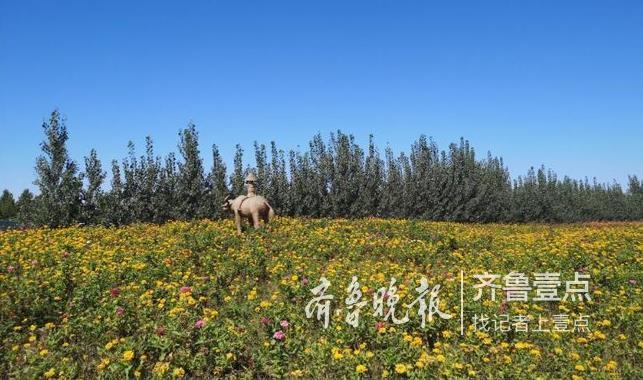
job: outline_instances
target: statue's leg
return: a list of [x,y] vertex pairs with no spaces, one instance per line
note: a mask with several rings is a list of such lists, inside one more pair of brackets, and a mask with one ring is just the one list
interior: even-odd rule
[[241,216],[239,212],[237,211],[235,211],[235,221],[237,229],[237,234],[240,235],[241,235],[242,232],[241,227]]
[[269,210],[265,210],[262,214],[262,218],[265,224],[266,222],[266,225],[269,221]]
[[252,213],[252,217],[253,223],[255,229],[260,228],[259,215],[259,213],[260,212],[256,211]]

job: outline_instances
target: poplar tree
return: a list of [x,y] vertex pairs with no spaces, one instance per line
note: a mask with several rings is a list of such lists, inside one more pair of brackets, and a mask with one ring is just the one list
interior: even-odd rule
[[87,187],[82,191],[83,211],[83,216],[82,220],[86,223],[94,224],[98,223],[103,213],[101,209],[103,202],[103,195],[101,187],[106,176],[106,173],[102,170],[102,166],[95,150],[93,148],[88,156],[84,158],[85,166],[85,170],[83,176],[87,183]]
[[383,163],[375,145],[373,135],[369,135],[369,140],[368,155],[365,162],[363,184],[360,188],[359,201],[360,205],[359,210],[356,216],[360,217],[369,216],[381,216],[381,211],[384,171]]
[[233,172],[230,177],[231,191],[234,196],[242,195],[244,191],[244,183],[243,156],[243,149],[240,144],[236,144],[235,151],[233,166]]
[[267,156],[266,148],[264,144],[258,144],[255,140],[254,144],[256,169],[255,173],[257,177],[256,188],[257,193],[260,194],[265,193],[268,181],[269,181],[268,176],[270,169]]
[[290,186],[286,169],[285,152],[277,147],[276,143],[272,140],[271,145],[271,159],[269,185],[268,189],[266,189],[266,193],[271,205],[278,214],[289,214],[290,194]]
[[69,158],[67,148],[68,134],[65,122],[58,110],[54,110],[51,114],[48,122],[44,122],[42,126],[45,138],[41,144],[42,155],[37,158],[36,165],[37,178],[34,183],[39,187],[40,193],[37,199],[38,205],[36,216],[38,224],[44,224],[54,227],[69,225],[78,221],[80,215],[82,182],[78,176],[76,163]]
[[192,219],[203,215],[204,205],[205,184],[204,179],[203,165],[198,146],[198,134],[194,124],[190,123],[187,128],[183,129],[179,134],[180,140],[178,147],[183,161],[178,163],[178,173],[179,179],[178,184],[177,199],[179,207],[179,218],[184,219]]
[[221,156],[218,148],[216,145],[212,145],[213,164],[208,178],[209,194],[209,198],[210,208],[209,206],[210,217],[215,218],[226,217],[223,213],[222,207],[224,200],[229,193],[229,192],[226,182],[226,166]]
[[120,225],[128,222],[126,215],[127,212],[125,204],[123,184],[121,174],[121,169],[117,160],[112,160],[111,165],[111,180],[110,189],[105,196],[105,206],[103,210],[102,220],[105,225]]
[[5,189],[0,197],[0,219],[7,219],[14,218],[17,213],[17,209],[13,195],[9,190]]
[[395,217],[397,218],[405,216],[404,199],[404,189],[403,174],[399,162],[394,156],[393,150],[388,145],[385,151],[386,170],[385,171],[385,180],[383,186],[381,205],[381,212],[384,217]]
[[33,226],[36,219],[35,215],[36,211],[36,207],[34,200],[34,196],[29,189],[25,189],[20,195],[16,203],[17,213],[17,218],[20,223],[27,226]]

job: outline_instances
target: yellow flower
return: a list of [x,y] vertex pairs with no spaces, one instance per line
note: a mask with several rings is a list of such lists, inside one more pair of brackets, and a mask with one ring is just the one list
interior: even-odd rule
[[583,365],[579,364],[578,363],[575,367],[575,371],[576,370],[580,372],[585,371],[585,367]]
[[616,370],[618,366],[616,362],[612,360],[610,360],[604,367],[606,371],[614,371]]
[[359,374],[365,373],[367,371],[367,367],[365,365],[361,364],[360,364],[356,366],[356,372]]
[[404,364],[396,364],[395,367],[395,372],[398,374],[403,374],[407,372],[407,366]]
[[134,357],[135,356],[133,351],[129,350],[124,352],[122,358],[123,356],[123,361],[127,362],[131,361]]
[[183,368],[179,367],[173,370],[172,375],[177,378],[181,378],[185,375],[185,371]]
[[48,355],[48,350],[46,349],[44,349],[40,351],[39,354],[40,356],[44,356],[43,357]]
[[291,376],[296,378],[303,377],[304,373],[301,369],[297,369],[290,372],[290,374]]
[[99,364],[98,364],[97,368],[99,371],[102,370],[107,367],[110,363],[110,359],[108,358],[103,358]]
[[169,368],[169,363],[165,362],[156,362],[152,370],[153,375],[161,376],[165,374],[165,373]]
[[44,377],[48,379],[54,377],[56,374],[56,370],[54,368],[50,368],[47,372],[44,373]]
[[518,349],[526,349],[530,347],[532,345],[526,342],[518,341],[520,342],[515,343],[515,347]]

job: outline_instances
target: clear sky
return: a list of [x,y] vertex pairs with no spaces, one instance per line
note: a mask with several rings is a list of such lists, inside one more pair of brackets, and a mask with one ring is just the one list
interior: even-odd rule
[[359,143],[366,143],[371,132],[382,149],[388,144],[397,152],[404,150],[421,134],[433,136],[441,149],[462,136],[469,139],[481,157],[489,150],[503,157],[513,176],[525,173],[530,166],[544,165],[574,178],[595,177],[600,181],[626,183],[628,174],[643,175],[643,1],[454,1],[444,2],[412,1],[56,1],[0,0],[0,187],[16,192],[33,185],[35,160],[42,137],[41,123],[55,107],[67,117],[72,157],[78,161],[94,146],[108,171],[110,160],[125,157],[127,140],[133,140],[142,154],[145,135],[153,136],[158,154],[176,150],[177,132],[191,120],[198,126],[205,164],[210,165],[210,145],[215,142],[230,163],[236,142],[250,148],[253,140],[266,143],[276,139],[281,148],[305,147],[311,135],[340,129],[355,135]]

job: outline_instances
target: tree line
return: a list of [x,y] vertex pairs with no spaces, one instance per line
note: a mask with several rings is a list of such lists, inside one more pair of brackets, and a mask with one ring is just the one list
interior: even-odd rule
[[253,167],[244,161],[246,152],[237,144],[230,175],[216,144],[211,147],[212,167],[204,168],[197,128],[191,123],[179,132],[178,152],[161,157],[155,153],[152,139],[147,137],[144,154],[137,154],[133,142],[128,143],[128,155],[121,161],[112,160],[109,187],[106,181],[107,175],[95,150],[91,150],[84,160],[82,169],[70,158],[67,148],[69,137],[64,119],[56,109],[43,125],[44,139],[41,145],[42,153],[36,161],[38,196],[25,189],[16,200],[6,189],[0,198],[0,219],[15,219],[25,225],[57,227],[80,223],[87,224],[122,225],[137,222],[162,223],[171,220],[224,217],[221,206],[226,196],[244,194],[244,176],[252,169],[258,177],[257,192],[265,195],[278,214],[291,216],[356,218],[369,216],[471,222],[570,222],[594,220],[643,220],[643,186],[636,175],[630,176],[626,192],[617,183],[607,184],[559,177],[543,167],[529,170],[527,174],[512,180],[502,159],[491,155],[479,159],[467,140],[461,140],[440,151],[435,142],[422,135],[412,145],[409,152],[396,155],[388,146],[381,155],[371,135],[366,149],[359,146],[352,135],[337,131],[327,140],[317,133],[309,142],[306,150],[283,151],[273,141],[268,146],[254,142]]

